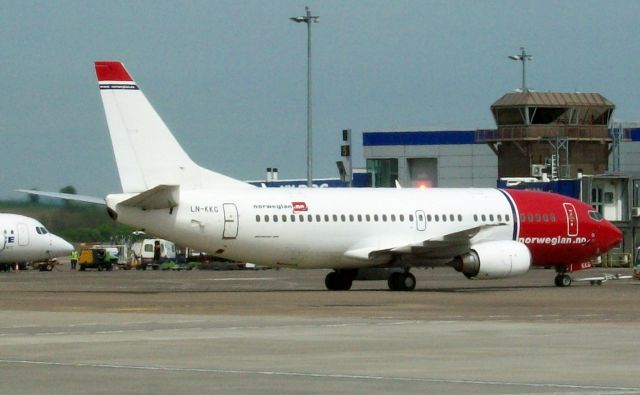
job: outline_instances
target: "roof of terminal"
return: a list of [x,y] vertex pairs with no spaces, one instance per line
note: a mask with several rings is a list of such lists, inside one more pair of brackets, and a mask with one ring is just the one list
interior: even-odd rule
[[526,92],[514,92],[508,93],[503,96],[494,103],[490,108],[503,107],[536,106],[562,107],[571,106],[596,106],[615,107],[614,104],[598,93],[570,93],[548,92],[534,92],[528,91]]

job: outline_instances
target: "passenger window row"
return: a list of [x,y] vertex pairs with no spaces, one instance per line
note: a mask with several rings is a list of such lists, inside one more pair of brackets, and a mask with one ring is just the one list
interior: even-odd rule
[[556,222],[556,218],[555,214],[551,213],[520,213],[520,222]]
[[[256,222],[348,222],[405,222],[406,219],[410,222],[414,222],[414,215],[410,214],[406,216],[403,214],[395,215],[379,214],[331,214],[317,215],[307,214],[292,214],[272,215],[266,214],[262,216],[258,214],[254,217]],[[460,214],[455,215],[453,214],[425,214],[419,213],[417,218],[419,222],[427,221],[428,222],[462,222],[464,217]],[[503,215],[499,214],[480,215],[474,214],[473,218],[475,222],[496,222],[509,221],[511,217],[507,214]]]

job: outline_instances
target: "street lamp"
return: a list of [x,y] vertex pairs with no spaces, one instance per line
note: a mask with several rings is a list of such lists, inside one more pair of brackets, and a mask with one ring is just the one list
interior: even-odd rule
[[525,64],[527,60],[531,61],[533,57],[532,55],[526,53],[525,48],[520,46],[521,54],[511,55],[507,58],[514,60],[523,62],[522,63],[522,91],[524,92],[528,92],[528,90],[526,86],[526,69]]
[[291,17],[290,20],[297,23],[306,23],[307,25],[308,36],[307,45],[307,122],[307,186],[312,188],[312,121],[311,98],[311,26],[311,22],[318,23],[319,20],[319,16],[312,16],[309,7],[305,6],[306,14],[305,16]]

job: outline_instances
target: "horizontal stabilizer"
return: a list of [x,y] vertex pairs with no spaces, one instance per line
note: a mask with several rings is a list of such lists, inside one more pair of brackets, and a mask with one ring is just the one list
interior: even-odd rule
[[104,205],[106,204],[104,198],[82,195],[73,194],[56,192],[50,192],[34,190],[28,190],[20,189],[16,192],[21,192],[26,193],[32,195],[36,195],[67,200],[84,202],[89,203]]
[[172,208],[177,206],[179,202],[179,186],[175,185],[160,185],[138,194],[119,203],[126,206],[138,207],[144,210]]

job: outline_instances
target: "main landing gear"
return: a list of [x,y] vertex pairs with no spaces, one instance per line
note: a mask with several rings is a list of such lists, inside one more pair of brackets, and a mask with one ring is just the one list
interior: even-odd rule
[[393,272],[389,277],[387,282],[390,290],[395,291],[414,291],[416,284],[416,279],[414,275],[407,271],[405,272]]
[[356,269],[337,269],[327,274],[325,278],[325,284],[328,290],[350,290],[354,280],[384,280],[386,279],[390,290],[395,291],[413,291],[416,286],[416,279],[414,275],[407,270],[403,271],[396,269],[375,268],[373,269],[360,269],[360,271]]

